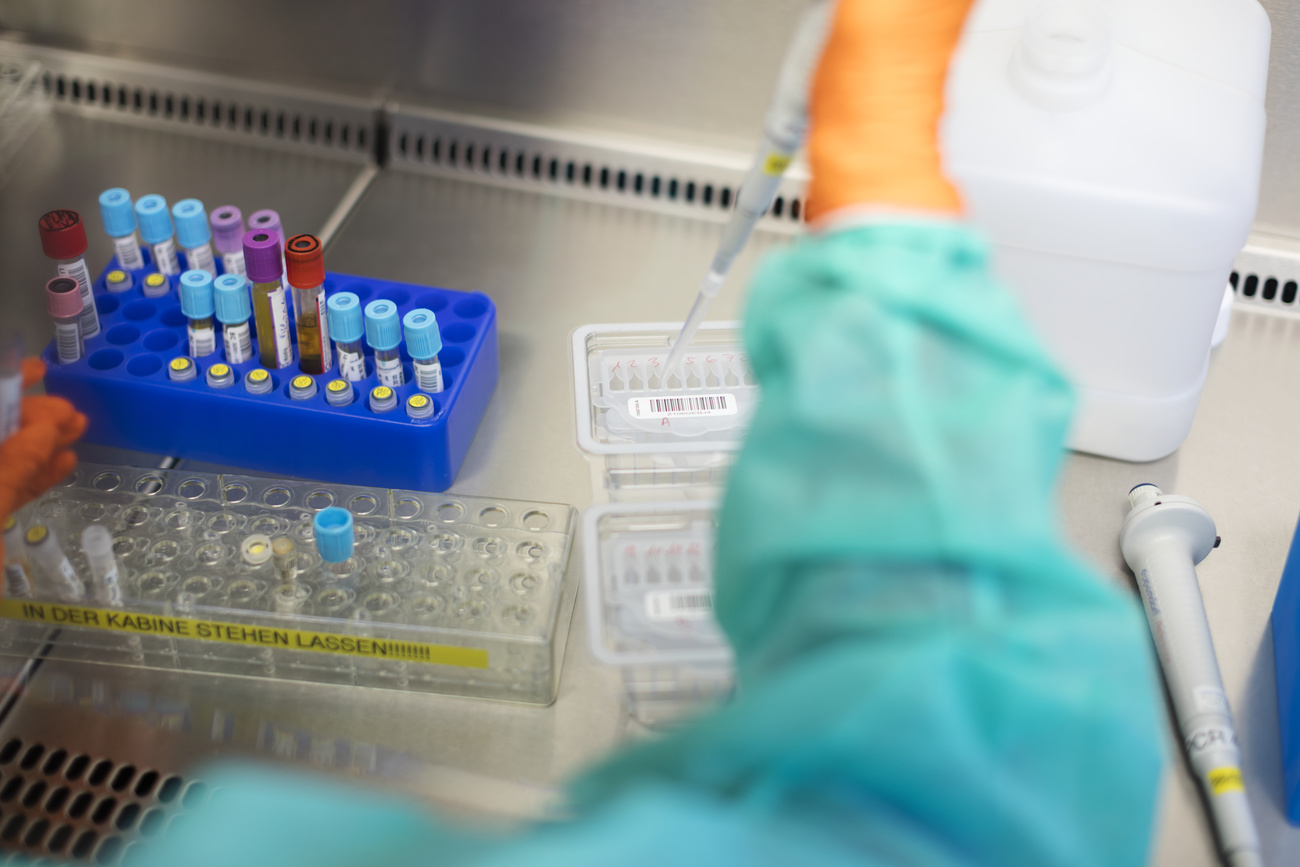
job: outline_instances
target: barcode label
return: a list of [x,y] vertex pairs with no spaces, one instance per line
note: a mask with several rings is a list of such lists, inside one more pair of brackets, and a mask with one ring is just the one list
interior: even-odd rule
[[55,322],[55,339],[59,362],[64,364],[74,362],[81,358],[82,352],[81,329],[77,323],[61,324]]
[[395,388],[404,384],[403,370],[400,358],[380,360],[377,355],[375,360],[377,376],[380,384]]
[[236,252],[224,253],[222,259],[225,274],[231,274],[246,275],[245,259],[241,250]]
[[196,329],[191,324],[188,328],[189,349],[191,357],[196,358],[212,354],[215,350],[215,330],[211,328]]
[[322,363],[322,370],[328,372],[333,364],[332,360],[331,345],[328,326],[327,301],[323,287],[316,297],[317,317],[320,339]]
[[689,590],[678,590],[658,591],[647,593],[645,597],[645,609],[647,618],[656,622],[684,619],[689,620],[704,620],[713,618],[713,597],[709,591],[691,589]]
[[287,367],[292,363],[293,353],[290,337],[286,295],[282,288],[270,293],[268,297],[274,334],[274,348],[277,360],[277,368]]
[[56,591],[58,596],[65,601],[76,601],[85,597],[85,591],[84,586],[67,558],[65,556],[59,566],[59,572],[62,579]]
[[238,324],[225,326],[223,330],[223,336],[227,362],[231,364],[240,364],[252,358],[251,332],[247,321]]
[[633,418],[642,419],[733,415],[737,413],[737,405],[734,395],[725,393],[676,397],[637,397],[628,399],[629,412]]
[[114,246],[119,266],[126,270],[138,270],[144,268],[144,260],[134,232],[129,235],[113,239]]
[[4,566],[5,584],[4,593],[9,598],[28,597],[32,596],[32,589],[23,566],[18,563],[12,563]]
[[210,244],[204,244],[198,247],[185,250],[187,263],[191,270],[205,270],[215,278],[216,272],[213,254]]
[[355,382],[365,378],[365,371],[364,356],[359,353],[350,352],[339,350],[339,366],[340,374],[344,379]]
[[418,388],[422,391],[429,393],[440,393],[443,389],[443,383],[441,365],[435,358],[431,363],[413,362],[413,366]]
[[164,241],[153,245],[152,249],[155,266],[160,273],[166,276],[171,276],[179,273],[179,265],[173,240],[169,238]]
[[72,263],[58,265],[57,270],[59,276],[73,278],[77,283],[83,306],[80,316],[82,335],[87,338],[97,335],[100,329],[99,321],[95,305],[92,286],[84,259],[80,259]]

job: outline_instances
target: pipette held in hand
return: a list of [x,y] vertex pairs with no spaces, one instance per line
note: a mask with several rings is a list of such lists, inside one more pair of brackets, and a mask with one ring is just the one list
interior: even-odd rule
[[1139,484],[1129,492],[1131,507],[1119,537],[1124,558],[1135,575],[1191,768],[1205,793],[1207,807],[1226,863],[1234,867],[1262,867],[1260,844],[1243,783],[1241,761],[1232,715],[1222,682],[1195,569],[1219,542],[1214,521],[1200,504],[1187,497],[1166,494],[1153,484]]
[[816,0],[802,18],[783,63],[775,92],[764,122],[763,139],[737,196],[737,201],[691,311],[667,358],[664,373],[669,374],[679,362],[731,268],[737,255],[743,250],[758,221],[772,204],[787,168],[803,141],[808,125],[808,102],[811,82],[822,51],[835,7],[835,0]]

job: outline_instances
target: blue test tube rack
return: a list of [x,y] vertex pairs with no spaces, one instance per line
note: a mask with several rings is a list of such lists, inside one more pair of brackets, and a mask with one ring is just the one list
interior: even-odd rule
[[105,274],[118,266],[114,259],[95,282],[94,291],[102,326],[100,334],[86,341],[82,360],[59,365],[52,342],[42,354],[47,364],[46,391],[69,399],[90,419],[85,438],[89,442],[277,474],[344,483],[442,492],[453,483],[484,414],[499,375],[496,306],[484,295],[327,272],[325,294],[347,291],[357,294],[363,303],[382,298],[396,303],[400,316],[420,306],[436,312],[444,345],[438,356],[444,372],[444,392],[429,395],[437,410],[429,419],[411,419],[405,411],[406,398],[417,392],[409,358],[402,347],[406,384],[397,388],[398,407],[382,415],[369,409],[368,394],[378,383],[367,347],[367,378],[354,383],[354,402],[339,408],[326,403],[325,385],[339,376],[337,369],[315,377],[318,392],[307,401],[289,398],[289,381],[302,373],[297,363],[271,372],[274,387],[268,394],[250,394],[244,387],[243,376],[260,365],[255,341],[253,361],[232,366],[236,384],[222,390],[207,385],[205,373],[212,365],[227,362],[219,339],[216,353],[197,359],[198,377],[181,384],[168,379],[168,363],[187,352],[186,318],[181,312],[175,276],[168,296],[147,300],[140,289],[152,266],[133,272],[134,288],[120,294],[106,291]]

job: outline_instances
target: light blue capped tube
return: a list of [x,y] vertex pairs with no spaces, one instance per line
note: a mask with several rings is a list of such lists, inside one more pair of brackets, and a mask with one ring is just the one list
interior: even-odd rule
[[366,378],[366,356],[361,344],[361,299],[350,292],[335,292],[325,304],[325,314],[330,332],[334,337],[334,346],[339,356],[339,375],[350,382],[359,382]]
[[253,356],[249,320],[252,314],[248,280],[241,274],[225,274],[213,281],[215,317],[223,325],[223,339],[227,363],[234,365],[251,360]]
[[377,376],[381,385],[397,388],[405,383],[399,348],[401,341],[401,327],[396,304],[387,300],[376,300],[366,305],[364,312],[366,341],[373,348]]
[[406,346],[412,361],[415,379],[419,390],[430,393],[441,393],[444,388],[442,371],[438,356],[442,343],[436,317],[432,310],[418,308],[408,312],[403,318]]
[[188,267],[192,269],[204,270],[215,278],[216,272],[214,256],[211,243],[212,235],[206,211],[201,201],[192,198],[179,201],[171,210],[175,221],[176,238],[185,253]]
[[181,274],[179,291],[182,313],[188,318],[187,329],[189,344],[189,355],[194,358],[207,356],[215,352],[216,334],[213,322],[214,306],[213,276],[202,269],[190,269]]
[[145,262],[136,234],[137,220],[129,191],[123,188],[111,188],[100,194],[99,201],[104,230],[113,242],[117,262],[120,268],[127,271],[139,270],[145,268]]
[[143,197],[135,203],[135,213],[137,218],[141,237],[150,247],[155,266],[159,273],[169,277],[180,273],[174,238],[174,228],[165,198],[157,194],[151,194]]
[[344,508],[333,506],[324,509],[317,513],[314,519],[314,533],[319,554],[325,563],[341,563],[347,561],[352,555],[354,544],[354,523],[352,513]]

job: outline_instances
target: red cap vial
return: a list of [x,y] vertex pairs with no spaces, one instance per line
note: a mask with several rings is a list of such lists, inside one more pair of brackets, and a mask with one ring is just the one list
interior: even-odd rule
[[78,212],[70,209],[61,209],[49,212],[42,216],[38,222],[43,250],[49,258],[57,260],[73,259],[81,257],[87,249],[88,244],[83,222]]

